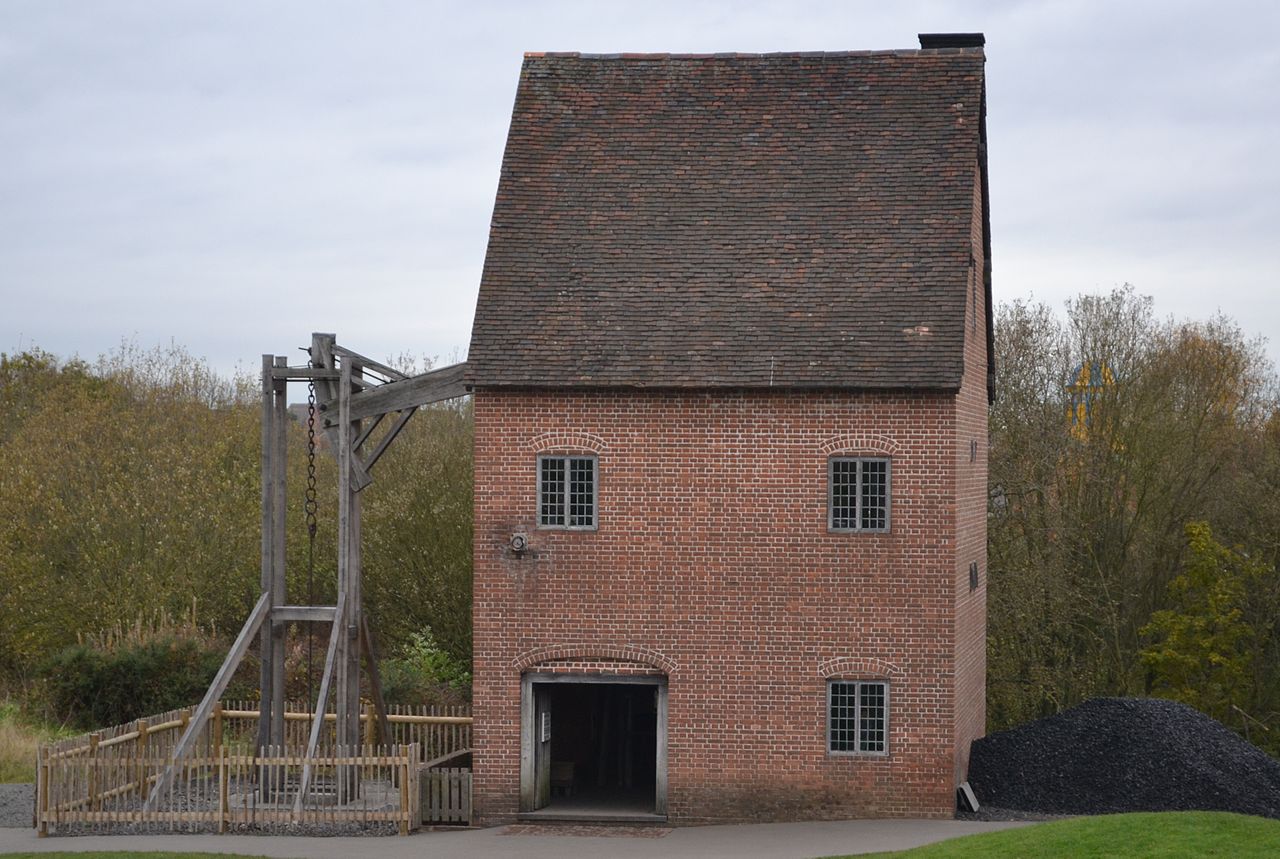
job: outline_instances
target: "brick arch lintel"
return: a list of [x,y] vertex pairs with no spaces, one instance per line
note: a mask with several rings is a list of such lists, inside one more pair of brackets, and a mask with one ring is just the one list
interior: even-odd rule
[[861,677],[872,678],[894,678],[902,676],[902,669],[892,663],[873,657],[836,657],[820,663],[819,670],[823,678],[827,679],[844,677],[855,678]]
[[830,455],[840,453],[873,453],[892,456],[899,454],[902,446],[894,439],[883,434],[863,433],[837,435],[827,439],[820,444],[820,450],[825,454]]
[[664,654],[647,648],[631,646],[615,646],[595,644],[558,644],[531,649],[516,656],[511,664],[514,669],[521,671],[544,662],[570,660],[608,660],[637,663],[653,667],[668,675],[674,674],[677,667],[676,662]]
[[565,430],[554,430],[542,433],[529,440],[528,447],[535,452],[540,452],[550,450],[583,450],[599,453],[606,447],[604,439],[594,434],[579,431]]

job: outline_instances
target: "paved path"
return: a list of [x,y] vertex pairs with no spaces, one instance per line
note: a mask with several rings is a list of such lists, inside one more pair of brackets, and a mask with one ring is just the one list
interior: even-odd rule
[[259,855],[297,859],[349,859],[366,856],[389,859],[594,859],[605,856],[623,859],[801,859],[842,854],[900,850],[968,834],[1025,825],[1021,823],[952,821],[861,820],[853,821],[688,827],[675,828],[663,837],[612,837],[545,834],[504,834],[504,827],[477,830],[420,832],[408,837],[363,838],[353,837],[313,838],[255,835],[188,835],[36,837],[33,830],[0,829],[0,853],[21,852],[130,850],[139,851],[189,851]]

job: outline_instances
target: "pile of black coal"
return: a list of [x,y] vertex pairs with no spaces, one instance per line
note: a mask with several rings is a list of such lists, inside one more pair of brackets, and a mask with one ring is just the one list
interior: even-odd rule
[[1181,703],[1158,699],[1098,698],[1053,716],[978,740],[972,746],[968,781],[983,805],[1048,814],[1093,814],[1138,811],[1216,810],[1280,818],[1280,763],[1213,719]]

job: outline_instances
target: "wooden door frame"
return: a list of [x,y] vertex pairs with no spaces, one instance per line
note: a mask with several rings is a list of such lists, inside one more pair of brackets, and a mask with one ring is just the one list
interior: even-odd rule
[[521,675],[521,736],[519,809],[521,813],[535,811],[536,793],[535,751],[537,732],[535,709],[534,684],[572,683],[577,684],[642,685],[655,687],[657,691],[655,792],[654,813],[665,816],[667,812],[668,710],[668,678],[664,675],[571,674],[528,672]]

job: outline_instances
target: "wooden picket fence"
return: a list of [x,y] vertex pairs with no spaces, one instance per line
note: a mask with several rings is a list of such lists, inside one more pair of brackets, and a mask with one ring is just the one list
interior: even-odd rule
[[[232,754],[226,746],[216,757],[196,755],[183,759],[163,796],[149,808],[146,802],[153,786],[173,760],[168,756],[117,754],[121,746],[98,747],[97,754],[55,755],[42,748],[37,796],[37,828],[40,835],[62,832],[189,830],[225,832],[234,829],[269,829],[276,826],[353,824],[362,828],[384,823],[404,834],[420,826],[421,815],[418,788],[418,748],[411,746],[332,748],[307,760],[304,748],[268,747],[260,754]],[[303,766],[312,768],[308,792],[298,800]]]
[[433,768],[421,770],[420,777],[421,812],[423,822],[429,824],[470,824],[472,817],[472,774],[469,768]]
[[[179,710],[40,746],[38,751],[37,824],[38,833],[173,829],[202,831],[306,825],[387,825],[405,833],[421,825],[423,807],[418,784],[426,762],[470,748],[470,714],[457,707],[444,714],[401,707],[389,715],[391,742],[370,742],[360,747],[338,747],[322,738],[319,755],[305,761],[306,737],[312,718],[301,703],[286,708],[286,742],[281,746],[255,750],[257,710],[238,702],[218,705],[192,750],[179,764],[170,789],[147,808],[151,789],[172,761],[172,749],[190,721],[190,710]],[[365,740],[377,740],[376,719],[367,711]],[[298,800],[304,765],[312,770],[307,795]],[[470,789],[468,776],[465,822],[469,822]],[[462,812],[450,812],[450,822]]]

